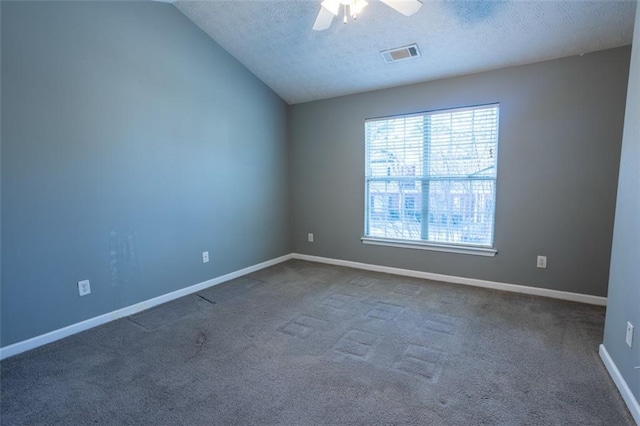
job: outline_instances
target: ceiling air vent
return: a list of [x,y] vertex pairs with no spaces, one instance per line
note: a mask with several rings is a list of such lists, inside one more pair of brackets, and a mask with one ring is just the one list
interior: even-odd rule
[[398,48],[381,51],[380,53],[385,61],[386,63],[390,63],[403,60],[419,57],[420,53],[417,44],[410,45]]

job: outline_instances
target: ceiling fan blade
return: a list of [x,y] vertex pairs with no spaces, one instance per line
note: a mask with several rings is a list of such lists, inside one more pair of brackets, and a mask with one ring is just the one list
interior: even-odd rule
[[422,6],[422,2],[418,0],[380,0],[385,4],[406,16],[410,16],[416,13]]
[[341,4],[341,0],[325,0],[320,4],[329,11],[335,16],[337,16],[339,12]]
[[331,11],[322,6],[313,26],[313,30],[320,31],[327,29],[331,24],[335,15]]

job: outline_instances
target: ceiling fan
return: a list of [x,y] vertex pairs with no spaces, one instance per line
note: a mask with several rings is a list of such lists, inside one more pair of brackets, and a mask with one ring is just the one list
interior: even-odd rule
[[[342,7],[344,13],[343,22],[347,24],[348,16],[355,20],[362,10],[368,4],[366,0],[323,0],[322,6],[313,26],[313,30],[320,31],[327,29],[331,25],[333,18],[339,14]],[[422,5],[421,0],[379,0],[383,3],[406,16],[410,16],[417,12]]]

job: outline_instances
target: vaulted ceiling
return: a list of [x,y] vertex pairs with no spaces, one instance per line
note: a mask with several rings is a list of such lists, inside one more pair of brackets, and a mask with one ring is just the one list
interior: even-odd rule
[[[636,1],[632,0],[560,1],[536,0],[424,0],[421,9],[411,17],[404,16],[379,1],[371,0],[357,20],[342,24],[340,15],[326,31],[313,31],[312,27],[320,8],[320,0],[214,0],[210,1],[178,1],[174,3],[177,8],[271,88],[288,103],[293,104],[361,92],[575,55],[631,44]],[[379,51],[417,43],[421,53],[420,57],[388,64],[383,61]]]

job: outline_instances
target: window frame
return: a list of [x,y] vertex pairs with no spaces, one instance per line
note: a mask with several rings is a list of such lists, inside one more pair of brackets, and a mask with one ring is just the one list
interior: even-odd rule
[[[372,245],[425,250],[492,257],[498,252],[495,246],[496,234],[497,195],[498,181],[498,154],[500,127],[500,102],[481,104],[469,106],[448,108],[378,117],[366,119],[364,125],[365,136],[364,141],[365,160],[364,193],[365,198],[364,207],[364,235],[361,239],[362,243]],[[493,203],[492,239],[491,245],[487,245],[468,243],[460,243],[438,242],[425,240],[399,239],[369,236],[367,232],[369,225],[370,208],[369,204],[371,196],[368,187],[369,183],[376,180],[367,175],[368,159],[367,122],[400,119],[404,119],[412,117],[432,115],[440,113],[455,112],[467,110],[473,110],[490,107],[497,107],[496,132],[497,139],[495,149],[495,176],[491,178],[494,186]],[[416,181],[424,182],[424,176],[416,176]],[[468,182],[474,180],[469,178]]]

